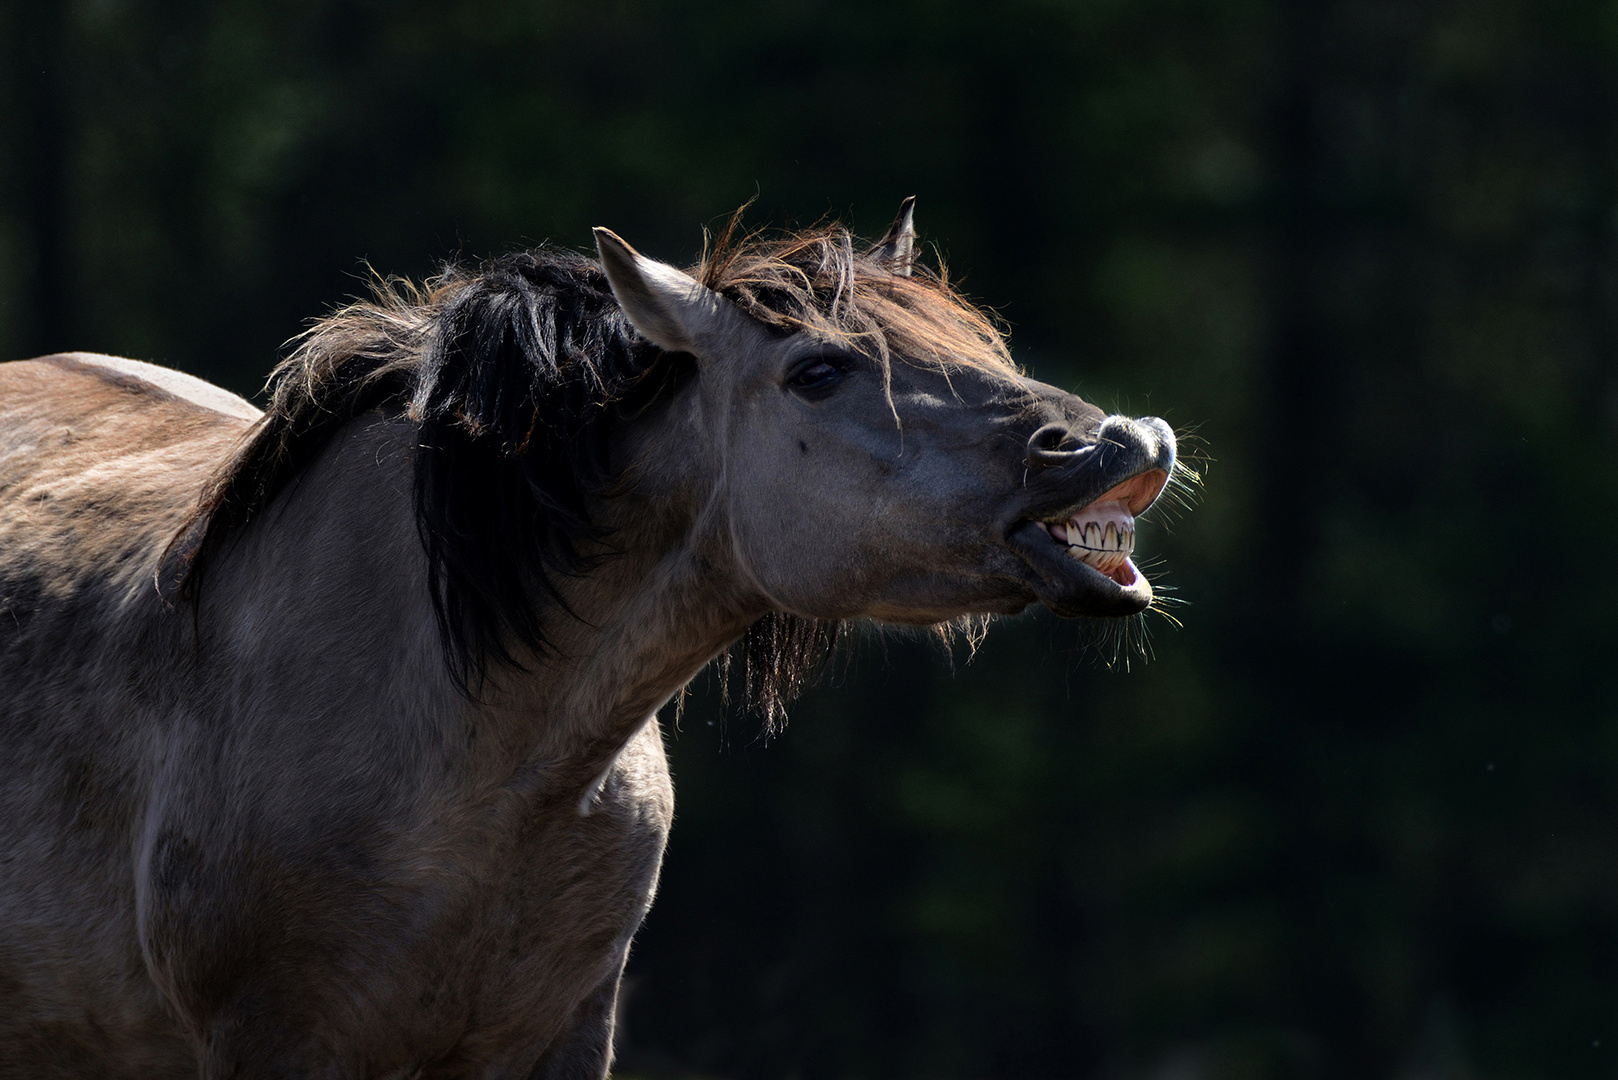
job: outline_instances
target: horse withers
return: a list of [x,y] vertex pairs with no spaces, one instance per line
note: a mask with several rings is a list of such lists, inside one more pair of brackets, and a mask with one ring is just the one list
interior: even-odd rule
[[864,251],[838,226],[766,240],[728,235],[690,272],[652,261],[598,229],[598,259],[544,248],[446,272],[422,287],[379,281],[376,296],[315,324],[273,376],[267,411],[189,376],[133,361],[71,353],[0,365],[0,1077],[601,1078],[610,1066],[616,990],[630,942],[654,892],[673,804],[656,712],[705,665],[741,638],[759,708],[772,719],[847,619],[923,624],[1044,604],[1063,616],[1128,616],[1150,605],[1152,589],[1133,564],[1134,523],[1175,470],[1175,438],[1161,420],[1115,417],[1017,371],[995,326],[914,258],[909,202],[889,235]]

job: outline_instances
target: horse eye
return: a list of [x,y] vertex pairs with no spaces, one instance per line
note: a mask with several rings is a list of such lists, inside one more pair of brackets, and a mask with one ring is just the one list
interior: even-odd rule
[[817,396],[828,392],[847,375],[845,367],[835,359],[816,358],[798,366],[786,379],[786,388],[801,394]]

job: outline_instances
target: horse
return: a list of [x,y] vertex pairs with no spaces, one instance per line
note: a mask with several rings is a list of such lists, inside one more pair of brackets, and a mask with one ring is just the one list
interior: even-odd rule
[[619,975],[656,887],[673,804],[657,712],[734,642],[759,712],[775,719],[851,619],[920,626],[1045,606],[1061,617],[1124,618],[1152,604],[1152,587],[1133,562],[1135,522],[1176,471],[1174,433],[1161,419],[1114,416],[1018,370],[997,324],[917,258],[911,201],[892,228],[868,248],[836,224],[766,236],[728,229],[688,271],[642,255],[608,229],[595,230],[596,257],[548,246],[446,269],[422,284],[377,278],[373,293],[312,325],[272,373],[266,409],[188,375],[132,360],[74,352],[0,364],[0,1076],[5,1078],[598,1078],[610,1070]]

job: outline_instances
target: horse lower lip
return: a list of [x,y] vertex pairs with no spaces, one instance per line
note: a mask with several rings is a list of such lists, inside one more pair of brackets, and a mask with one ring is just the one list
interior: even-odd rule
[[1068,547],[1053,540],[1047,527],[1038,521],[1025,518],[1006,533],[1006,545],[1022,559],[1034,576],[1029,581],[1034,596],[1063,620],[1084,617],[1105,619],[1138,614],[1152,603],[1152,586],[1131,562],[1119,568],[1120,578],[1104,573],[1068,551]]
[[1070,556],[1090,566],[1125,588],[1138,580],[1138,573],[1127,555],[1123,552],[1111,551],[1099,551],[1071,545],[1067,550]]
[[1110,575],[1053,538],[1047,526],[1035,520],[1025,520],[1007,533],[1007,544],[1022,557],[1039,578],[1034,590],[1039,599],[1057,615],[1063,617],[1116,617],[1136,614],[1150,604],[1152,592],[1149,582],[1126,558]]

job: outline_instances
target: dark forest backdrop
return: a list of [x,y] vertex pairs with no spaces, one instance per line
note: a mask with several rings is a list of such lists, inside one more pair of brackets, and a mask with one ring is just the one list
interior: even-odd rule
[[417,277],[454,252],[482,255],[545,239],[580,247],[604,223],[660,258],[694,259],[703,227],[755,194],[754,223],[803,223],[834,213],[874,236],[905,195],[918,194],[921,232],[1010,324],[1022,363],[1102,404],[1194,426],[1212,460],[1201,506],[1141,535],[1181,600],[1184,629],[1153,625],[1154,661],[1111,671],[1079,650],[1076,630],[1040,615],[1000,624],[970,665],[917,638],[867,639],[770,745],[700,693],[670,737],[680,804],[661,893],[631,964],[623,1069],[631,1075],[736,1078],[1570,1078],[1618,1076],[1618,673],[1612,624],[1618,593],[1618,5],[1594,0],[681,0],[664,4],[527,0],[2,0],[0,31],[0,354],[89,348],[170,363],[251,394],[303,322],[360,290],[359,262]]

